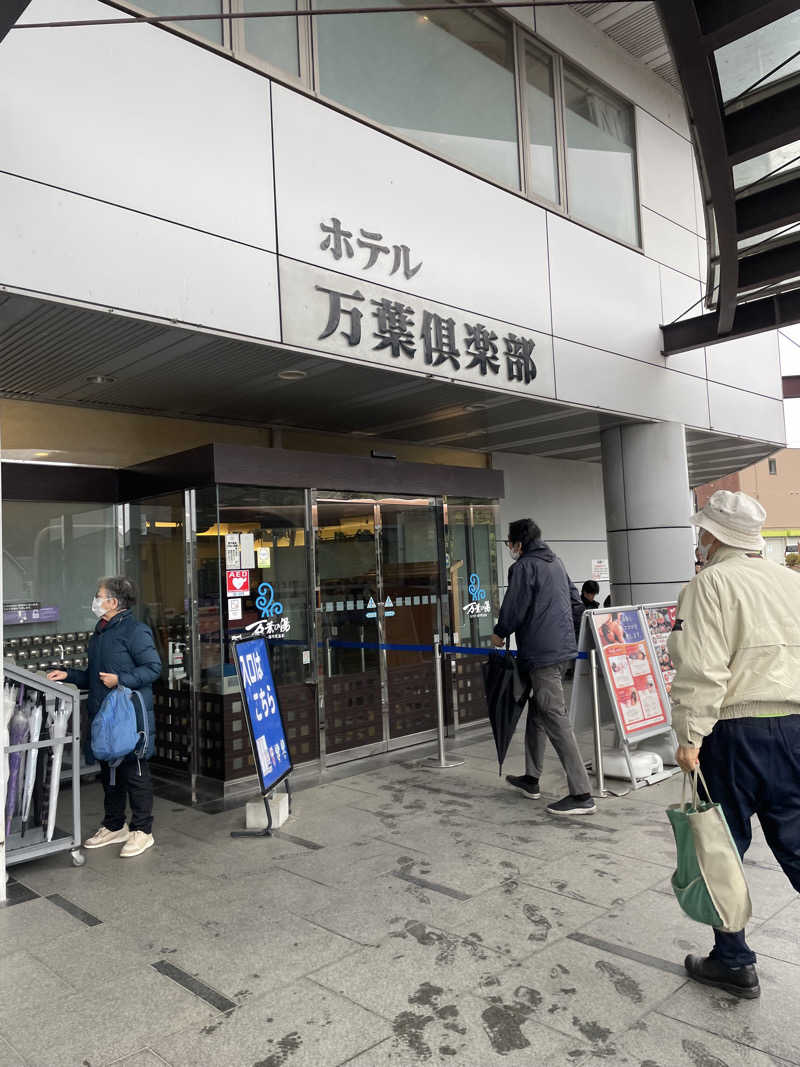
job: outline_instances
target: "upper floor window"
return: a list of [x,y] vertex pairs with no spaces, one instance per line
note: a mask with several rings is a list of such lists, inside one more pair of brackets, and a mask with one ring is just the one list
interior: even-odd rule
[[570,213],[603,231],[634,245],[639,244],[639,228],[636,189],[635,141],[633,108],[585,75],[565,65],[564,84],[568,203]]
[[768,459],[768,471],[769,475],[777,475],[777,461],[774,459]]
[[[386,12],[332,14],[309,17],[225,18],[229,14],[351,6],[351,0],[192,0],[192,12],[222,15],[219,19],[172,23],[252,61],[302,81],[307,87],[463,168],[553,206],[603,233],[634,246],[641,246],[633,106],[534,40],[529,33],[505,17],[488,10],[415,11],[412,0],[372,0],[371,5],[386,8]],[[185,0],[138,0],[137,5],[159,14],[180,14],[187,10]]]
[[[518,148],[513,26],[490,12],[434,11],[423,13],[412,10],[399,14],[364,14],[325,16],[315,20],[319,93],[365,115],[435,153],[513,188],[520,188]],[[320,6],[351,6],[349,0],[321,0]],[[402,0],[379,0],[382,7],[403,8]]]

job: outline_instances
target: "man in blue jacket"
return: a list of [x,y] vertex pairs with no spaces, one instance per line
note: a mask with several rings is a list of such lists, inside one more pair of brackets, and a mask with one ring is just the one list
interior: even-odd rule
[[[83,844],[87,848],[98,848],[113,844],[123,844],[120,855],[124,858],[138,856],[155,844],[152,832],[153,787],[148,760],[154,752],[155,736],[152,684],[161,674],[161,659],[155,647],[151,630],[133,616],[130,609],[136,598],[133,582],[124,576],[100,579],[91,610],[99,619],[88,645],[88,666],[87,670],[51,671],[48,676],[51,680],[68,682],[88,691],[88,712],[90,724],[108,691],[119,685],[138,691],[143,700],[148,718],[149,747],[143,760],[129,754],[116,769],[115,784],[111,784],[109,763],[101,762],[101,777],[105,795],[103,825]],[[130,824],[126,824],[126,800],[130,802],[131,812]]]
[[508,586],[493,637],[494,646],[501,647],[512,633],[516,636],[519,672],[530,691],[526,724],[525,745],[526,774],[506,777],[508,781],[532,799],[538,798],[546,738],[553,744],[567,776],[569,795],[547,807],[549,814],[565,816],[593,814],[596,810],[586,769],[567,712],[563,688],[564,675],[577,656],[573,611],[579,606],[579,596],[561,561],[542,539],[539,527],[529,518],[510,523],[507,544],[514,561],[508,572]]

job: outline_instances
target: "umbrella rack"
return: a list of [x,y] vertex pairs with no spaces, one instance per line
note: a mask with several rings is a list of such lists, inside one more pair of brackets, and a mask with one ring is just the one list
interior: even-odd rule
[[[22,754],[25,767],[34,751],[38,752],[37,759],[39,794],[36,816],[32,814],[23,830],[21,811],[17,810],[11,819],[10,831],[5,837],[5,867],[26,862],[59,852],[71,851],[74,866],[82,866],[86,861],[81,851],[80,792],[80,775],[72,780],[71,832],[55,825],[51,840],[47,840],[47,825],[57,816],[49,809],[52,804],[58,805],[63,784],[60,766],[64,751],[71,750],[73,767],[80,767],[80,697],[76,686],[48,681],[43,675],[7,663],[4,667],[5,680],[23,689],[26,699],[34,695],[43,707],[43,719],[38,740],[27,739],[20,744],[10,744],[8,732],[4,738],[0,795],[5,801],[9,780],[10,757],[16,753]],[[51,737],[47,725],[48,712],[57,709],[66,723],[64,736]],[[3,803],[2,816],[5,830],[6,811]],[[53,783],[54,775],[58,775],[60,781]],[[4,897],[0,884],[0,901]]]

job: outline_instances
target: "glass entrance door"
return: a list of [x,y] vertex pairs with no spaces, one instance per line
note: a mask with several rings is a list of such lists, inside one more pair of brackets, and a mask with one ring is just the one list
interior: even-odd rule
[[442,585],[441,532],[441,506],[431,498],[374,497],[319,492],[315,498],[316,558],[318,581],[318,639],[320,643],[325,754],[328,762],[365,755],[421,740],[436,727],[435,688],[431,647],[438,623]]

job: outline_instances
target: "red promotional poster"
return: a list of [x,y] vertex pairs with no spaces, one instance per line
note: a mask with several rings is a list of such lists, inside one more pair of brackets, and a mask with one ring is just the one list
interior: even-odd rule
[[677,604],[663,604],[643,608],[645,618],[651,637],[652,643],[654,647],[659,668],[663,678],[666,691],[669,695],[675,674],[675,668],[667,647],[667,640],[674,626],[677,615]]
[[591,615],[591,620],[609,684],[625,734],[629,736],[668,723],[668,712],[658,681],[658,669],[653,661],[645,630],[642,614],[637,610],[622,610]]
[[227,597],[241,597],[249,595],[250,591],[249,584],[249,571],[240,569],[226,571]]

